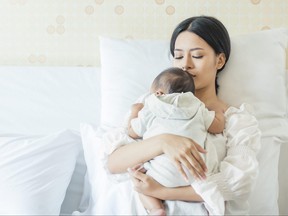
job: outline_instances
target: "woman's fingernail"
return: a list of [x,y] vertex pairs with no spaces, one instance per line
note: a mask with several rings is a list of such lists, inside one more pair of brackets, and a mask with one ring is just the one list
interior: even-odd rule
[[133,173],[132,172],[131,168],[127,168],[127,172],[129,173]]
[[136,171],[138,171],[142,169],[143,167],[144,169],[144,165],[142,163],[137,169]]

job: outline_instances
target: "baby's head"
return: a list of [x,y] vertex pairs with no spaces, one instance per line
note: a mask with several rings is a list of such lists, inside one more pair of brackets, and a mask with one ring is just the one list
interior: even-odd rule
[[175,67],[171,67],[161,72],[154,80],[151,87],[151,92],[156,94],[157,95],[167,94],[174,93],[191,92],[194,94],[195,90],[194,81],[192,75],[191,75],[187,72],[182,70],[182,69]]

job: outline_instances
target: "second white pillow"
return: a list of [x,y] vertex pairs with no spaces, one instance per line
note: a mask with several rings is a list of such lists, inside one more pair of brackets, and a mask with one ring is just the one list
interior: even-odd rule
[[78,134],[70,130],[65,130],[60,132],[52,134],[48,136],[29,136],[13,134],[1,134],[0,137],[0,201],[1,205],[0,210],[0,215],[14,215],[18,214],[25,215],[59,215],[61,205],[63,201],[67,187],[70,181],[75,165],[76,159],[81,147],[81,140]]

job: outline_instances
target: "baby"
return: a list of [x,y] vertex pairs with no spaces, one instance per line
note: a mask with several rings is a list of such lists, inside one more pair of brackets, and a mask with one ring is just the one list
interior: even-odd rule
[[[169,133],[184,136],[190,138],[203,147],[203,149],[207,134],[209,132],[214,134],[223,132],[225,123],[224,113],[219,112],[209,111],[205,106],[198,98],[194,96],[195,89],[193,77],[187,72],[179,68],[168,68],[159,74],[154,80],[150,88],[151,94],[145,100],[145,104],[139,103],[132,105],[131,112],[128,123],[128,135],[135,139],[141,138],[145,139],[163,133]],[[147,174],[164,186],[169,187],[175,187],[191,185],[194,180],[188,171],[186,167],[183,167],[186,173],[186,179],[180,177],[180,173],[168,157],[163,154],[143,164]],[[166,215],[165,209],[162,200],[141,194],[138,195],[148,213],[152,215]],[[208,168],[208,172],[216,172],[217,163],[215,158],[213,168]]]

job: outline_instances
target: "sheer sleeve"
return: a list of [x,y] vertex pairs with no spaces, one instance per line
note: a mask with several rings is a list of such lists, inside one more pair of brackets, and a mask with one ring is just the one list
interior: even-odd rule
[[[193,187],[198,194],[200,194],[205,202],[207,210],[217,209],[216,214],[237,214],[242,215],[247,213],[249,209],[248,202],[249,195],[253,189],[258,173],[258,162],[256,156],[260,148],[260,141],[261,133],[258,126],[258,122],[249,110],[249,106],[245,104],[242,104],[239,109],[232,107],[227,110],[225,114],[226,120],[224,135],[227,139],[226,148],[227,149],[225,158],[219,163],[219,172],[210,176],[209,175],[205,181],[200,181],[193,183]],[[227,201],[225,207],[223,201]]]

